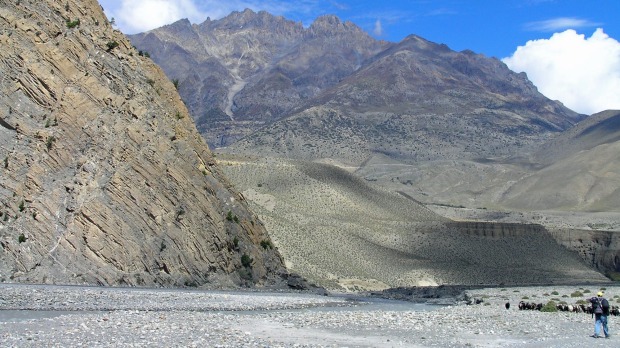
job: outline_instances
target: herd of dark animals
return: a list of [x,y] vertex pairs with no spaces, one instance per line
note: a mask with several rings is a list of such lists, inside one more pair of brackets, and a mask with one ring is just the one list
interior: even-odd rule
[[[587,306],[584,304],[577,304],[573,305],[565,304],[557,304],[556,307],[557,311],[593,314],[593,310],[594,310],[592,306]],[[541,303],[526,302],[522,301],[519,304],[519,310],[541,310],[545,306]],[[620,315],[620,307],[611,305],[609,312],[610,314],[616,316]],[[509,307],[508,302],[505,306]]]
[[[582,304],[568,305],[570,304],[558,304],[555,306],[558,311],[567,312],[582,313],[593,314],[593,307]],[[520,301],[518,306],[519,310],[541,310],[545,305],[541,303],[537,303],[531,302]],[[620,307],[612,305],[609,310],[609,314],[615,316],[620,316]],[[482,299],[472,299],[466,302],[468,305],[473,304],[480,304],[485,301]],[[506,309],[510,309],[510,303],[506,301],[505,306]]]

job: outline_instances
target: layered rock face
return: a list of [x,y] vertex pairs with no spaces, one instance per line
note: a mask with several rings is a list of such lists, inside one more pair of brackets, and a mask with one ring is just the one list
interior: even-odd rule
[[262,223],[247,209],[244,197],[234,190],[215,164],[213,156],[200,135],[172,83],[154,63],[141,55],[119,31],[112,29],[96,0],[72,1],[1,1],[0,12],[0,157],[2,161],[0,185],[0,281],[111,285],[212,286],[267,285],[277,283],[286,272],[280,254],[272,247]]

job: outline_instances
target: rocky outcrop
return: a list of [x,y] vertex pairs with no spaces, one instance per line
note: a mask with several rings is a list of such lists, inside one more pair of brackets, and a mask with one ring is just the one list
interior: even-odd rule
[[140,54],[120,32],[113,29],[96,0],[40,1],[2,1],[0,8],[0,146],[0,281],[22,282],[116,285],[205,286],[215,287],[267,285],[279,283],[286,274],[280,254],[273,247],[261,222],[247,207],[245,200],[222,175],[208,147],[199,134],[173,84],[151,60]]
[[575,251],[585,260],[587,264],[594,268],[616,280],[620,277],[620,232],[571,229],[561,229],[557,228],[550,230],[556,240],[567,248]]

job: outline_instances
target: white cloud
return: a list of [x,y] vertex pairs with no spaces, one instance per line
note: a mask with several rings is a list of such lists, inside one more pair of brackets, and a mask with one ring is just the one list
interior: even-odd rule
[[264,10],[275,15],[297,14],[313,16],[312,21],[317,14],[318,0],[302,0],[294,2],[283,0],[99,0],[109,18],[114,18],[119,29],[127,34],[133,34],[157,28],[186,17],[193,23],[201,23],[209,17],[213,19],[219,19],[235,11],[242,11],[247,8],[257,11]]
[[533,31],[556,32],[561,30],[570,29],[590,27],[595,27],[601,24],[599,23],[595,23],[585,19],[576,18],[572,17],[559,17],[561,18],[556,18],[542,21],[532,22],[525,24],[525,29]]
[[118,1],[100,0],[109,18],[114,17],[117,25],[126,33],[135,33],[156,28],[183,18],[188,18],[195,21],[203,21],[208,16],[196,6],[192,0],[122,0]]
[[374,35],[379,37],[383,35],[383,30],[381,21],[378,18],[377,21],[375,23],[374,29],[373,31]]
[[517,72],[526,72],[530,80],[538,87],[539,91],[550,99],[559,100],[568,107],[580,113],[590,114],[609,109],[620,109],[620,42],[610,37],[601,29],[597,29],[591,37],[587,38],[573,30],[553,34],[551,38],[529,41],[523,46],[518,47],[512,56],[502,60],[509,68]]

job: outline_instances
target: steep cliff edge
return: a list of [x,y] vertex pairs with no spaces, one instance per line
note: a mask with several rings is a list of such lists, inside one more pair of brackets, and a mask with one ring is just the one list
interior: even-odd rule
[[72,1],[0,1],[0,161],[0,281],[113,285],[210,286],[214,287],[268,285],[279,282],[286,273],[280,254],[272,247],[262,223],[247,208],[244,197],[234,190],[221,173],[172,84],[155,64],[139,54],[119,31],[112,29],[96,0]]

